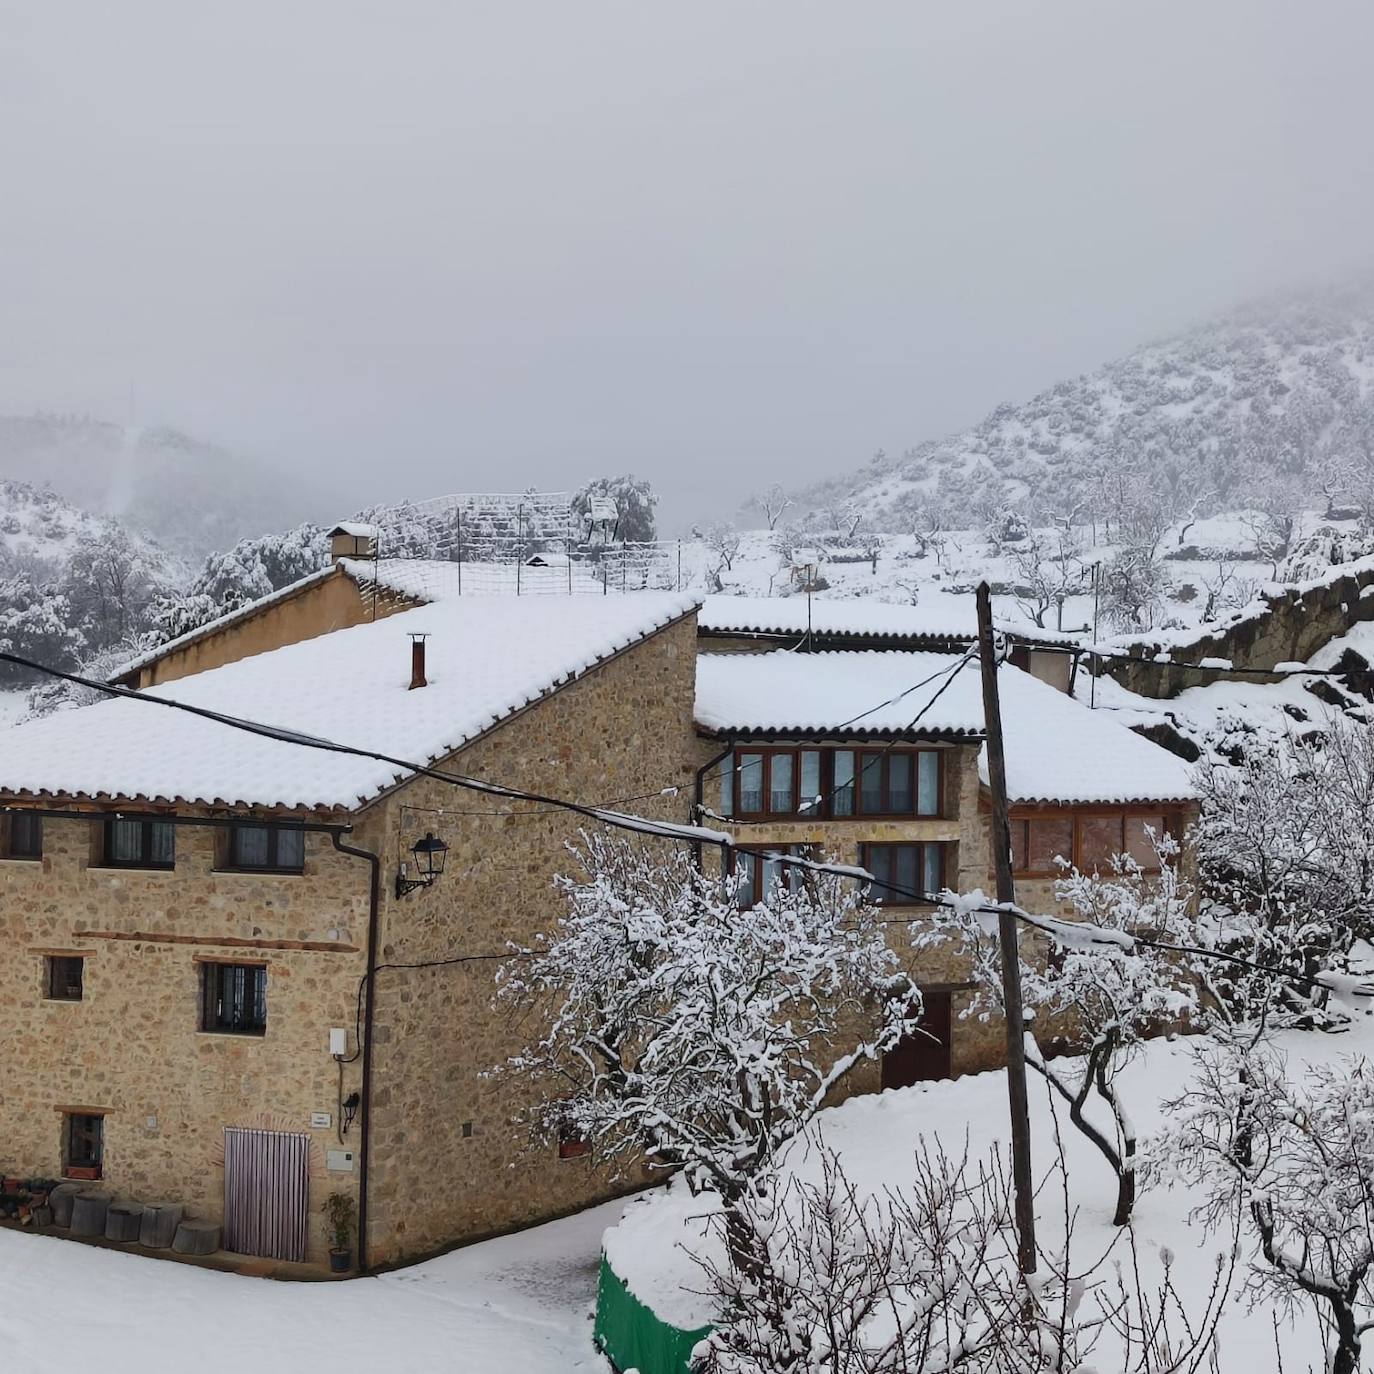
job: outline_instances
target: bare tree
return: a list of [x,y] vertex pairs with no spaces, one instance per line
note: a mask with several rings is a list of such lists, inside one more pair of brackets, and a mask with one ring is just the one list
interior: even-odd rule
[[765,489],[751,493],[746,507],[759,511],[764,516],[769,530],[775,530],[778,522],[784,512],[796,504],[779,483],[774,483]]
[[1331,1374],[1355,1374],[1360,1365],[1362,1336],[1374,1327],[1374,1069],[1363,1057],[1309,1070],[1303,1082],[1295,1083],[1285,1062],[1261,1045],[1242,1052],[1221,1048],[1200,1054],[1198,1077],[1188,1091],[1165,1106],[1166,1129],[1151,1144],[1147,1172],[1150,1179],[1167,1183],[1179,1178],[1204,1186],[1207,1197],[1194,1216],[1212,1226],[1237,1211],[1247,1214],[1259,1244],[1259,1257],[1251,1265],[1247,1285],[1254,1305],[1292,1314],[1307,1304],[1316,1312]]

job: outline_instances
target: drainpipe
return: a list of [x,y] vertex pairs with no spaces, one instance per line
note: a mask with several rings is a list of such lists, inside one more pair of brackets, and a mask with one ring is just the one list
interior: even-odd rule
[[370,865],[369,908],[365,974],[366,998],[360,1050],[362,1057],[362,1076],[360,1114],[358,1230],[358,1265],[360,1274],[368,1271],[368,1212],[369,1188],[370,1121],[375,975],[379,934],[379,911],[381,876],[381,860],[378,854],[347,844],[337,832],[332,836],[334,848],[341,853],[366,860]]
[[[693,823],[701,824],[704,805],[704,786],[706,773],[731,754],[735,746],[732,740],[721,752],[710,759],[696,771],[694,796]],[[693,844],[695,863],[699,870],[703,867],[703,844],[698,841]]]

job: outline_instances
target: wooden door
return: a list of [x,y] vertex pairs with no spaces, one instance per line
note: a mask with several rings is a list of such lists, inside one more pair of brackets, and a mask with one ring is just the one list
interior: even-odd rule
[[225,1202],[224,1249],[239,1253],[295,1261],[305,1260],[306,1253],[310,1137],[304,1134],[259,1129],[225,1128]]
[[882,1089],[907,1087],[917,1083],[951,1078],[952,1000],[950,990],[922,989],[923,1009],[921,1020],[915,1033],[906,1037],[882,1058]]

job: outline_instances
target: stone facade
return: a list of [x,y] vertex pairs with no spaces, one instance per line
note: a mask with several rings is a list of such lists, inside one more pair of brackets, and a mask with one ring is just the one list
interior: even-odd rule
[[[0,1016],[8,1066],[0,1090],[0,1161],[7,1175],[61,1177],[65,1109],[104,1113],[103,1188],[122,1198],[182,1202],[195,1217],[222,1217],[224,1126],[262,1126],[311,1134],[310,1258],[324,1260],[323,1197],[335,1189],[356,1194],[356,1174],[327,1172],[325,1151],[338,1147],[339,1070],[329,1053],[330,1027],[353,1027],[356,990],[364,969],[368,865],[336,853],[325,834],[309,834],[301,876],[222,872],[224,833],[213,828],[178,826],[174,871],[101,867],[102,821],[46,819],[41,861],[0,860]],[[263,1036],[205,1033],[199,1028],[204,961],[266,963],[268,1028]],[[51,1000],[46,996],[45,961],[61,954],[85,957],[82,1000]],[[331,1129],[311,1129],[314,1112],[329,1112]],[[343,1075],[344,1096],[358,1084],[356,1065]]]
[[[500,959],[411,970],[386,966],[508,952],[509,946],[526,947],[554,926],[563,905],[552,884],[555,873],[575,871],[568,847],[585,823],[574,815],[457,792],[446,784],[419,778],[378,808],[385,814],[387,868],[428,829],[450,843],[446,874],[432,888],[399,898],[387,893],[382,911],[373,1086],[371,1254],[374,1262],[395,1262],[432,1252],[444,1245],[570,1211],[642,1180],[598,1172],[587,1157],[562,1160],[553,1145],[531,1144],[519,1117],[538,1095],[518,1074],[496,1072],[533,1032],[492,1005]],[[695,621],[689,616],[602,665],[455,755],[446,765],[465,774],[556,796],[623,804],[637,813],[687,820],[693,786]]]
[[[243,1125],[312,1132],[309,1259],[323,1261],[326,1242],[321,1206],[328,1191],[358,1192],[359,1120],[340,1143],[340,1103],[362,1085],[355,1020],[366,964],[369,864],[333,851],[328,834],[309,835],[303,875],[224,872],[226,842],[222,828],[179,825],[173,871],[101,868],[102,821],[46,818],[42,860],[0,860],[0,1007],[13,1067],[0,1091],[0,1167],[20,1176],[61,1176],[65,1111],[104,1115],[103,1188],[122,1198],[181,1201],[197,1216],[217,1220],[223,1215],[223,1129]],[[600,1173],[587,1158],[560,1160],[555,1146],[531,1145],[519,1119],[535,1094],[516,1074],[494,1074],[529,1032],[492,1008],[498,959],[404,968],[529,945],[559,914],[553,876],[571,867],[578,820],[417,778],[355,815],[346,842],[381,856],[369,1183],[371,1264],[397,1262],[586,1205],[643,1180]],[[444,762],[456,771],[546,793],[600,802],[637,798],[632,809],[685,820],[692,795],[695,626],[689,615],[536,702]],[[199,1027],[204,962],[266,964],[268,1027],[262,1036],[208,1034]],[[396,897],[391,883],[412,842],[430,830],[451,845],[445,876],[432,887]],[[46,959],[74,954],[85,958],[85,984],[80,1002],[45,998]],[[330,1028],[348,1031],[348,1061],[340,1068],[329,1052]],[[327,1151],[353,1150],[356,1165],[330,1172]],[[309,1128],[317,1112],[330,1113],[330,1129]]]

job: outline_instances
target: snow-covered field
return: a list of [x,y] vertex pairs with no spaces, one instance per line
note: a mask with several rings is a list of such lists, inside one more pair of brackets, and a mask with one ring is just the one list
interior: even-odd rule
[[[642,1297],[685,1325],[704,1318],[699,1297],[675,1288],[679,1281],[700,1290],[701,1274],[675,1245],[689,1232],[683,1220],[702,1215],[702,1202],[660,1190],[376,1278],[331,1284],[291,1284],[234,1276],[11,1231],[0,1231],[0,1364],[6,1374],[48,1374],[61,1367],[98,1367],[112,1374],[150,1374],[195,1369],[197,1374],[326,1374],[341,1363],[401,1374],[565,1374],[609,1368],[591,1345],[591,1317],[602,1234],[626,1216],[610,1240],[614,1261]],[[826,1143],[842,1151],[849,1175],[874,1187],[902,1183],[921,1135],[958,1155],[967,1141],[973,1156],[1005,1140],[1006,1092],[1003,1074],[993,1073],[852,1100],[820,1117]],[[1137,1203],[1137,1231],[1145,1276],[1158,1275],[1161,1246],[1174,1251],[1179,1289],[1201,1307],[1224,1236],[1208,1236],[1188,1219],[1196,1198],[1187,1193],[1150,1190]],[[1078,1214],[1074,1245],[1075,1265],[1085,1267],[1119,1235],[1110,1224],[1112,1183],[1098,1155],[1064,1122],[1064,1137]],[[1143,1133],[1159,1125],[1159,1104],[1184,1086],[1199,1039],[1154,1042],[1126,1075],[1126,1093]],[[1268,1311],[1250,1312],[1238,1290],[1228,1301],[1220,1332],[1221,1374],[1251,1374],[1276,1368],[1273,1327]],[[1289,1033],[1278,1038],[1292,1066],[1374,1052],[1374,1020],[1343,1035]],[[1314,1321],[1305,1316],[1280,1333],[1287,1369],[1294,1374],[1322,1366]],[[1051,1164],[1053,1127],[1043,1088],[1033,1083],[1036,1168]],[[1042,1235],[1052,1239],[1060,1209],[1056,1200],[1041,1207]]]
[[590,1343],[600,1236],[620,1215],[623,1203],[611,1203],[559,1222],[473,1247],[388,1275],[339,1283],[285,1283],[241,1277],[95,1248],[60,1239],[0,1230],[0,1369],[6,1374],[48,1374],[71,1368],[99,1369],[108,1374],[331,1374],[344,1367],[386,1374],[604,1374],[609,1368]]

